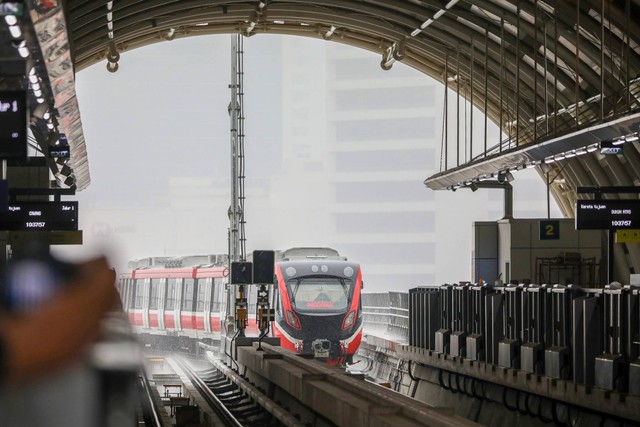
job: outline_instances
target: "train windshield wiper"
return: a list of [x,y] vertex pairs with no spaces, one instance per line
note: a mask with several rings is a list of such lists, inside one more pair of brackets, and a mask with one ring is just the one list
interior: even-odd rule
[[297,291],[300,285],[300,281],[298,280],[292,288],[292,294],[291,301],[294,302],[296,297]]
[[340,282],[341,284],[346,297],[347,297],[347,301],[351,302],[351,297],[349,294],[349,290],[347,285],[342,279]]

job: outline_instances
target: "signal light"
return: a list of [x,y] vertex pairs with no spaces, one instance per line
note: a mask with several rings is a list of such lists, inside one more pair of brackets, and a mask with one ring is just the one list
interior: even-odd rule
[[274,260],[275,255],[274,251],[256,250],[253,253],[253,282],[257,284],[272,284],[274,281]]
[[350,328],[354,325],[356,316],[356,310],[351,310],[345,317],[343,321],[342,327],[342,331]]
[[301,330],[301,324],[299,319],[296,315],[296,314],[289,310],[286,310],[285,315],[286,320],[287,324],[297,330]]

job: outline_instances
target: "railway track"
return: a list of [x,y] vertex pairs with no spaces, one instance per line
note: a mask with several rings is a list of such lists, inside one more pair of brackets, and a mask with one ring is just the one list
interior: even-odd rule
[[269,427],[292,426],[300,427],[304,425],[293,416],[270,399],[265,394],[232,370],[221,364],[204,370],[196,370],[186,361],[182,359],[173,359],[189,379],[193,386],[225,425],[237,427],[244,426],[260,426]]

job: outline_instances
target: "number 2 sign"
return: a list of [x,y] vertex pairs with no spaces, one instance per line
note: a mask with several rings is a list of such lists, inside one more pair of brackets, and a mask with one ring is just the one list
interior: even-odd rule
[[539,240],[560,240],[559,220],[539,220]]

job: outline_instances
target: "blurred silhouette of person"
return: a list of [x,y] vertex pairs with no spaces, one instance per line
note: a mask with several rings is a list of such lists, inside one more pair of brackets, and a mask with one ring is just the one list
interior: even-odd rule
[[88,346],[100,335],[100,323],[105,314],[115,308],[119,302],[118,293],[115,287],[115,273],[103,257],[78,265],[78,273],[70,283],[35,310],[24,313],[0,311],[0,385],[9,386],[18,386],[56,372],[81,358]]

